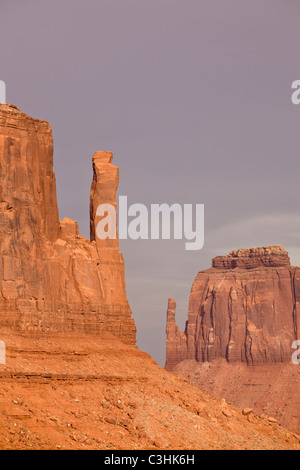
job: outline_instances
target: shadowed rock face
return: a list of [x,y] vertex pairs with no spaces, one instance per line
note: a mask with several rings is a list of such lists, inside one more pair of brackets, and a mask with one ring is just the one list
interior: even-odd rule
[[244,362],[250,365],[279,362],[291,362],[291,344],[298,337],[300,314],[299,306],[300,296],[300,268],[291,267],[287,252],[280,246],[269,246],[260,248],[236,250],[227,256],[214,258],[211,269],[199,272],[193,284],[190,296],[188,319],[184,333],[179,331],[175,322],[175,301],[169,298],[167,329],[167,353],[166,368],[171,369],[179,362],[186,359],[194,359],[199,362],[210,362],[217,358],[224,358],[229,362]]
[[[79,236],[77,222],[66,218],[60,223],[57,205],[55,175],[53,171],[53,140],[51,128],[47,122],[30,118],[13,105],[0,105],[0,326],[2,332],[6,328],[10,330],[44,332],[54,331],[61,332],[79,331],[89,333],[111,332],[127,343],[135,343],[135,327],[126,295],[123,258],[119,250],[119,239],[96,241],[93,231],[91,241]],[[118,168],[111,164],[112,156],[109,152],[96,152],[93,161],[94,175],[91,193],[91,227],[97,226],[96,209],[99,204],[107,202],[116,204],[116,192],[118,184]]]

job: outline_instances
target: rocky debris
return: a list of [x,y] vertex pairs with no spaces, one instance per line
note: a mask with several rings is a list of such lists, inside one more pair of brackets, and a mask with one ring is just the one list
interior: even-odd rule
[[228,418],[231,418],[232,417],[232,413],[231,412],[227,410],[223,410],[222,412],[224,415],[225,416]]
[[278,423],[278,422],[275,418],[271,417],[269,417],[267,418],[270,423]]
[[[7,344],[7,363],[0,377],[0,449],[7,449],[156,449],[174,449],[178,450],[209,449],[300,449],[299,439],[292,433],[274,423],[255,416],[249,421],[240,410],[220,399],[213,398],[183,379],[158,367],[152,359],[133,345],[127,345],[108,333],[97,335],[52,334],[34,335],[12,333],[4,337]],[[72,354],[79,346],[86,354],[78,355]],[[48,375],[47,379],[39,380],[42,374]]]
[[[0,328],[18,331],[47,332],[51,331],[64,332],[76,331],[95,334],[108,330],[128,343],[135,343],[135,327],[126,295],[123,257],[119,251],[118,239],[97,241],[93,230],[92,242],[79,235],[77,222],[67,218],[59,221],[56,193],[55,175],[53,171],[53,139],[50,125],[46,122],[31,118],[12,105],[0,105],[0,312]],[[93,159],[94,176],[91,193],[91,228],[97,224],[96,207],[102,202],[116,203],[116,192],[118,184],[118,168],[111,163],[113,156],[108,152],[96,152]]]
[[299,434],[300,428],[299,412],[300,408],[300,397],[296,392],[300,387],[300,368],[291,363],[270,363],[262,365],[249,366],[245,363],[230,363],[225,359],[216,359],[210,363],[210,367],[193,360],[186,360],[178,363],[172,371],[180,376],[189,378],[190,382],[210,394],[217,397],[226,397],[226,401],[241,409],[252,408],[256,414],[265,418],[272,416],[283,426]]
[[188,318],[184,332],[179,330],[175,321],[175,301],[169,298],[167,318],[167,343],[166,368],[186,377],[216,396],[223,396],[239,407],[250,406],[257,412],[261,412],[264,406],[269,406],[268,412],[275,414],[278,421],[296,431],[300,430],[299,401],[293,392],[300,384],[300,377],[296,366],[291,363],[291,345],[300,335],[300,268],[291,266],[287,252],[280,245],[231,251],[229,255],[215,258],[212,263],[212,268],[198,273],[192,287],[190,296]]

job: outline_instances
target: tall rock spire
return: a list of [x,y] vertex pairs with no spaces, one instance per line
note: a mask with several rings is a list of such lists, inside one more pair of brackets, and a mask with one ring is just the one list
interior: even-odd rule
[[[66,218],[60,222],[57,208],[55,175],[53,171],[53,140],[51,128],[47,122],[34,119],[21,112],[17,107],[10,105],[0,105],[0,329],[6,328],[39,333],[50,331],[61,333],[76,331],[93,334],[109,331],[128,343],[135,343],[135,327],[126,295],[123,258],[119,251],[117,240],[110,247],[94,239],[90,241],[79,235],[77,222]],[[111,202],[110,196],[114,199],[118,182],[118,168],[110,165],[102,165],[94,177],[92,189],[91,207],[96,207],[99,201]],[[99,167],[94,157],[94,170]]]

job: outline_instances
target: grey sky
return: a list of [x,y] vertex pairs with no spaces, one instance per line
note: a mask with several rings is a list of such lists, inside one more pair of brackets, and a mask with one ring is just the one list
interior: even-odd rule
[[165,347],[165,323],[167,300],[172,295],[178,302],[177,320],[182,329],[186,320],[189,291],[196,272],[209,267],[211,257],[235,248],[280,243],[291,252],[293,264],[300,264],[299,171],[300,107],[291,104],[291,83],[299,78],[300,2],[295,0],[128,0],[0,0],[0,78],[7,84],[7,100],[33,116],[48,120],[52,126],[55,140],[55,164],[60,214],[78,220],[81,234],[89,237],[89,193],[92,175],[91,158],[95,150],[111,150],[114,154],[114,163],[120,167],[119,194],[128,195],[128,203],[205,203],[205,248],[197,253],[184,251],[184,242],[152,241],[124,241],[120,243],[125,260],[128,297],[138,329],[138,345],[163,364]]

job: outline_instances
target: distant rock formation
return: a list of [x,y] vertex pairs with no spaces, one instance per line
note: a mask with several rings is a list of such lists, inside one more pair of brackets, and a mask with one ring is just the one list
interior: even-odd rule
[[235,250],[227,256],[213,258],[211,269],[199,272],[193,284],[190,296],[188,319],[184,333],[179,331],[175,322],[175,301],[169,298],[167,321],[167,353],[166,368],[170,370],[177,363],[185,359],[195,359],[199,362],[211,361],[217,358],[224,358],[229,362],[241,361],[251,365],[274,362],[291,362],[291,344],[298,336],[300,316],[300,268],[291,267],[287,252],[280,246],[269,246],[260,248]]
[[51,128],[47,122],[31,118],[12,105],[0,105],[0,323],[1,331],[6,328],[10,330],[44,332],[54,331],[63,333],[75,331],[87,333],[111,332],[127,343],[135,343],[136,330],[126,295],[123,257],[119,251],[118,240],[97,240],[94,231],[97,223],[96,208],[102,202],[116,203],[116,192],[118,185],[118,168],[112,164],[112,154],[108,152],[96,152],[93,159],[94,175],[91,192],[91,241],[79,235],[77,222],[66,218],[60,222],[57,207],[55,175],[53,171],[53,140]]
[[[184,332],[179,330],[175,321],[175,300],[168,299],[166,369],[188,377],[207,391],[229,399],[237,406],[255,406],[259,401],[262,409],[268,403],[272,403],[272,381],[267,370],[277,371],[285,381],[290,376],[294,386],[300,385],[298,370],[291,362],[293,340],[300,339],[300,268],[291,266],[287,252],[280,245],[231,251],[228,256],[218,256],[212,260],[212,268],[198,273],[192,287],[190,295],[188,318]],[[299,430],[299,408],[295,409],[295,399],[290,390],[275,410],[271,408],[272,415],[293,416],[294,429]],[[247,396],[247,402],[243,404],[242,397],[246,396],[242,385],[247,376],[247,386],[257,381],[256,371],[261,378],[265,377],[261,384],[264,388],[264,398],[254,393]],[[233,380],[235,366],[245,365],[246,369],[239,368],[239,380]],[[275,389],[283,391],[285,383],[278,388],[279,379]],[[239,384],[241,387],[239,396],[236,394]],[[285,364],[289,369],[282,369]],[[246,368],[251,365],[251,372]],[[285,425],[290,424],[283,419]],[[273,369],[267,368],[273,364]]]

